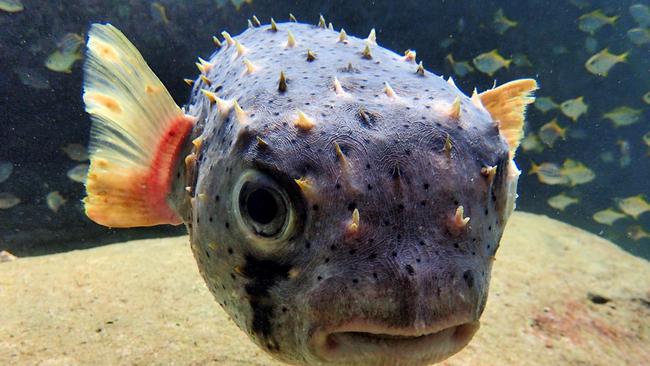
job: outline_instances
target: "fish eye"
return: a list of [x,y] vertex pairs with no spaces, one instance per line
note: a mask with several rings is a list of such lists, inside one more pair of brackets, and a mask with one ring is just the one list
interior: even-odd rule
[[263,248],[268,248],[270,243],[283,241],[290,236],[295,229],[296,215],[294,206],[286,189],[278,182],[267,174],[254,170],[248,170],[242,174],[235,187],[235,195],[237,199],[233,200],[235,214],[240,226],[247,235],[250,241],[259,244],[264,244]]

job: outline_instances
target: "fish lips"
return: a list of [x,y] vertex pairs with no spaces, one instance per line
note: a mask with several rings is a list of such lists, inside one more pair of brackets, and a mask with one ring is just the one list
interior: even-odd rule
[[333,327],[326,327],[314,328],[310,333],[309,345],[313,354],[325,364],[339,365],[426,365],[444,360],[458,352],[469,343],[480,326],[480,321],[469,315],[455,314],[430,324],[419,326],[395,327],[368,319],[354,319]]

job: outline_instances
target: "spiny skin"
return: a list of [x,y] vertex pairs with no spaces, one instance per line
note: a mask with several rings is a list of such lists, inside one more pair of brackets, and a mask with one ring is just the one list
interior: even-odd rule
[[[423,353],[411,358],[357,354],[341,359],[325,358],[310,336],[358,320],[391,328],[439,329],[478,320],[485,306],[492,263],[506,220],[508,148],[489,113],[440,77],[418,69],[418,63],[351,35],[340,43],[338,33],[315,26],[293,23],[278,23],[276,33],[267,25],[249,29],[235,38],[245,49],[225,43],[208,61],[214,65],[205,73],[211,85],[196,79],[187,113],[199,118],[192,137],[203,139],[199,147],[186,147],[193,155],[174,187],[174,197],[185,197],[184,204],[177,206],[191,233],[191,245],[202,275],[215,297],[242,330],[271,355],[290,363],[316,365],[425,365],[450,356]],[[293,228],[278,240],[260,239],[243,220],[238,187],[244,175],[255,185],[268,185],[286,193],[288,209],[295,218]],[[245,113],[237,115],[233,108],[224,113],[200,89],[205,89],[225,100],[236,100]],[[316,124],[306,131],[294,125],[300,110]],[[458,206],[470,220],[466,227],[453,225]],[[348,230],[355,208],[360,216],[357,232]],[[459,118],[449,111],[458,95],[461,103]],[[286,77],[286,91],[278,90],[281,70]],[[496,166],[495,176],[481,174],[482,168]],[[287,44],[289,30],[297,42],[291,48]],[[336,92],[334,77],[340,82],[344,93]],[[248,71],[244,58],[256,66],[253,72]],[[396,95],[385,92],[387,81]],[[372,58],[363,56],[367,44]],[[452,151],[444,151],[449,137]],[[316,58],[308,62],[308,49]]]

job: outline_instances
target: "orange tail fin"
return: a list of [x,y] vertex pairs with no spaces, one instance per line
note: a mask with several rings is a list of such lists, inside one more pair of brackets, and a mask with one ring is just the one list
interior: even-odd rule
[[111,227],[151,226],[161,224],[180,224],[181,220],[167,202],[177,161],[182,148],[193,127],[195,119],[185,114],[175,103],[163,85],[148,66],[138,51],[119,30],[111,25],[94,24],[91,28],[87,44],[87,56],[84,68],[84,102],[93,122],[91,130],[90,149],[90,166],[86,183],[87,196],[84,200],[86,215],[97,223]]

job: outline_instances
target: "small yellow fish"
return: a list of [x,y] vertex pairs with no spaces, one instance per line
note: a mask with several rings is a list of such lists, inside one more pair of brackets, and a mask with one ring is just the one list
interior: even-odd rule
[[642,97],[642,99],[646,104],[650,104],[650,92],[645,93]]
[[553,101],[554,100],[550,97],[536,97],[534,104],[535,107],[543,113],[546,113],[551,110],[556,109],[560,106],[559,105]]
[[610,208],[593,213],[593,217],[592,215],[593,220],[601,224],[609,225],[609,226],[613,225],[615,221],[626,217],[625,215],[614,210]]
[[83,43],[83,37],[77,34],[71,33],[67,33],[57,45],[57,50],[48,56],[45,62],[45,66],[50,70],[55,72],[70,73],[72,72],[72,67],[76,61],[82,59],[80,48]]
[[566,159],[563,164],[560,170],[561,175],[569,179],[569,186],[574,186],[587,183],[593,180],[596,176],[594,172],[585,165],[583,163],[575,161],[571,159]]
[[603,161],[605,163],[611,163],[615,161],[614,153],[611,151],[605,151],[601,153],[600,152],[599,156],[602,162]]
[[561,173],[560,166],[554,163],[546,162],[539,165],[531,161],[531,168],[529,174],[537,174],[538,180],[542,183],[552,185],[566,185],[570,183],[569,178],[565,176]]
[[217,0],[217,7],[220,8],[225,6],[229,2],[235,7],[238,12],[244,3],[250,4],[251,2],[252,4],[252,0],[229,0],[231,1],[225,0]]
[[580,9],[582,9],[590,7],[591,5],[589,0],[570,0],[570,3]]
[[650,238],[650,233],[649,233],[643,229],[644,228],[639,225],[634,225],[636,226],[632,226],[628,227],[626,231],[627,237],[635,241],[639,241],[648,238]]
[[45,62],[45,66],[50,70],[55,72],[68,73],[72,73],[72,67],[76,61],[80,60],[81,56],[77,54],[64,54],[59,51],[55,51],[55,52],[49,55]]
[[636,220],[640,216],[646,212],[650,211],[650,205],[642,194],[636,196],[630,197],[618,200],[617,203],[620,210],[626,214],[632,217]]
[[647,5],[639,4],[635,4],[629,7],[629,12],[640,27],[646,28],[650,27],[650,10]]
[[18,12],[24,10],[24,6],[20,0],[0,0],[0,10],[7,12],[13,13]]
[[627,35],[629,40],[633,43],[638,46],[642,46],[650,42],[650,29],[646,28],[635,28],[628,30]]
[[592,37],[587,37],[585,40],[585,49],[590,53],[595,53],[598,47],[598,41],[596,38]]
[[53,191],[53,192],[48,193],[46,197],[46,202],[48,206],[53,212],[57,213],[60,208],[67,200],[57,191]]
[[14,68],[14,72],[19,78],[21,82],[25,85],[35,89],[49,89],[50,85],[48,80],[46,76],[38,70],[30,68],[18,66]]
[[561,44],[556,44],[558,45],[554,45],[551,50],[554,55],[563,55],[568,53],[569,51],[569,50],[566,46]]
[[455,74],[461,77],[463,77],[470,73],[474,71],[474,68],[466,61],[455,61],[452,55],[453,54],[448,54],[446,57],[447,62],[449,63],[453,70]]
[[21,202],[20,198],[17,197],[10,193],[6,192],[0,192],[0,209],[8,209],[13,207],[17,205]]
[[629,165],[631,162],[631,147],[629,141],[623,139],[619,139],[615,142],[619,147],[619,152],[620,156],[619,163],[621,167],[625,167]]
[[627,106],[620,106],[604,114],[603,113],[603,118],[611,120],[615,127],[627,126],[636,123],[640,120],[643,110],[639,109],[635,109]]
[[439,46],[444,49],[448,48],[450,46],[454,43],[455,43],[455,39],[451,37],[446,37],[448,38],[445,38],[439,42]]
[[89,165],[87,164],[80,164],[67,171],[67,174],[68,178],[76,182],[81,183],[85,183],[86,178],[88,171]]
[[578,27],[581,31],[586,32],[592,35],[599,29],[605,25],[613,25],[620,16],[612,16],[608,17],[602,12],[603,11],[599,9],[583,15],[578,18]]
[[650,156],[650,131],[648,132],[647,132],[643,135],[642,139],[648,149],[646,155],[646,156]]
[[57,48],[63,53],[78,53],[80,49],[84,42],[84,39],[82,35],[74,33],[66,33],[57,44]]
[[569,196],[564,193],[561,193],[549,198],[546,202],[553,208],[563,211],[570,205],[578,203],[580,199],[574,198]]
[[166,10],[165,6],[158,2],[153,2],[150,6],[150,11],[152,15],[153,18],[165,24],[169,24],[170,21],[168,17],[167,18]]
[[560,104],[560,108],[564,115],[571,118],[575,123],[579,117],[584,114],[588,112],[588,105],[584,101],[584,97],[580,96],[580,97],[573,99],[567,100]]
[[530,151],[540,153],[544,150],[544,146],[542,145],[540,140],[538,136],[534,133],[528,133],[522,141],[520,147],[521,145],[522,150],[526,152]]
[[521,53],[516,53],[512,55],[512,63],[519,67],[533,67],[533,65],[525,54]]
[[538,133],[539,139],[545,144],[549,147],[553,147],[555,142],[560,138],[563,140],[566,138],[566,132],[567,128],[561,128],[557,121],[557,118],[553,118],[551,121],[543,125],[540,129]]
[[7,180],[11,175],[13,171],[13,166],[12,162],[0,161],[0,183],[1,183]]
[[89,160],[88,152],[85,146],[79,144],[73,143],[75,144],[68,144],[62,147],[62,149],[70,159],[81,162]]
[[606,77],[611,68],[618,63],[622,62],[626,62],[629,52],[625,52],[619,55],[616,55],[609,52],[607,48],[605,48],[598,53],[593,55],[586,61],[585,66],[587,70],[593,74],[600,76]]
[[497,71],[503,67],[507,69],[512,61],[504,58],[500,55],[496,49],[492,50],[492,51],[481,54],[477,56],[473,59],[473,64],[478,70],[491,76]]
[[509,29],[517,26],[518,22],[507,18],[504,14],[503,9],[499,8],[495,13],[493,19],[493,26],[495,30],[498,34],[502,35]]

